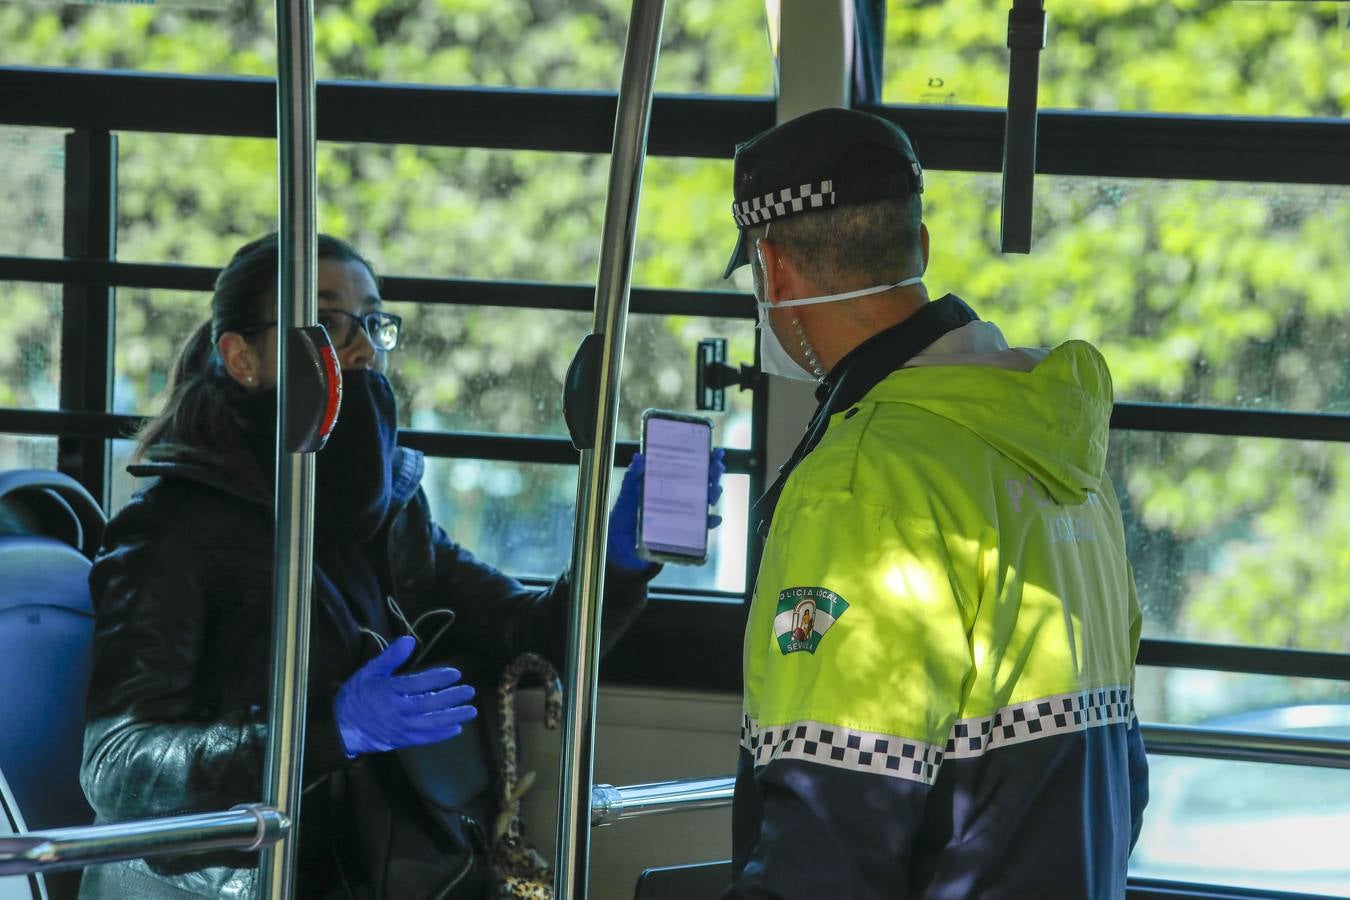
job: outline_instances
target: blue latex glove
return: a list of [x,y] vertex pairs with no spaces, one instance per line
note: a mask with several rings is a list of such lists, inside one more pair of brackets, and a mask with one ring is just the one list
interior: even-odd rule
[[458,684],[462,675],[457,669],[441,667],[404,675],[394,675],[416,649],[416,639],[404,635],[351,676],[340,688],[333,704],[342,740],[349,756],[444,741],[461,733],[463,723],[474,718],[477,710],[469,704],[475,693],[471,686]]
[[[641,558],[637,549],[637,535],[639,508],[641,502],[643,475],[645,471],[645,459],[642,453],[636,453],[625,473],[609,522],[607,556],[610,562],[622,570],[636,573],[645,571],[653,564]],[[708,503],[715,506],[722,493],[721,480],[726,470],[724,459],[725,451],[719,447],[711,453],[708,481]],[[722,523],[722,516],[708,515],[708,528],[716,528]]]

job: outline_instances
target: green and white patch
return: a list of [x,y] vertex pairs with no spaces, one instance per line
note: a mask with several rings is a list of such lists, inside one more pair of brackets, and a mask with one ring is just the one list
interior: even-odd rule
[[773,627],[776,640],[783,655],[805,650],[813,654],[823,637],[847,609],[849,604],[834,592],[822,587],[796,587],[780,591]]

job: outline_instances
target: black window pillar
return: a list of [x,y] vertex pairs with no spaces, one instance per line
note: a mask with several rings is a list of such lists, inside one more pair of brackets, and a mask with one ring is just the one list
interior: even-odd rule
[[[65,187],[64,254],[67,259],[112,260],[115,256],[116,214],[116,138],[108,131],[78,129],[66,136],[65,148]],[[63,286],[60,383],[60,405],[63,410],[103,412],[111,410],[114,289],[104,283],[67,284]],[[106,508],[109,502],[109,442],[103,438],[60,437],[58,447],[58,469],[79,481]]]

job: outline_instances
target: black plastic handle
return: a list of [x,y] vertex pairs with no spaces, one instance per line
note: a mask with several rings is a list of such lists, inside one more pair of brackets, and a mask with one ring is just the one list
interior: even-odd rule
[[593,449],[598,410],[597,402],[603,343],[603,334],[591,333],[582,340],[569,366],[564,383],[563,414],[574,446],[578,451]]
[[342,381],[340,366],[336,352],[325,329],[317,325],[292,329],[288,337],[287,410],[286,432],[284,446],[289,453],[309,453],[322,449],[336,424],[341,405]]

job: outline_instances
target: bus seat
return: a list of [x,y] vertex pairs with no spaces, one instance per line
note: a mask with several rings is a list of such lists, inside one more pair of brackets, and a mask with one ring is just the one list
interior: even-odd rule
[[638,880],[634,896],[635,900],[704,900],[721,897],[732,882],[732,870],[730,860],[645,869]]
[[13,470],[0,473],[0,536],[39,534],[53,538],[73,547],[91,561],[99,548],[106,520],[99,505],[77,481],[61,473],[48,470]]
[[78,784],[94,616],[87,581],[92,559],[102,538],[104,518],[99,506],[76,481],[56,472],[24,470],[0,473],[0,682],[8,686],[0,695],[0,766],[30,827],[36,830],[87,824],[94,818]]
[[[0,900],[48,900],[42,875],[0,877]],[[0,770],[0,837],[21,834],[27,830],[24,821],[5,780],[3,770]]]

